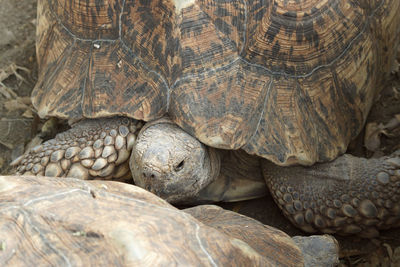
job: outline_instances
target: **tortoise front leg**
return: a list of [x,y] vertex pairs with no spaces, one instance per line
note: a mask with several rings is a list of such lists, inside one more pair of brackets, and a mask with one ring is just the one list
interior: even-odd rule
[[285,215],[294,225],[307,232],[314,232],[319,231],[327,233],[352,234],[357,234],[364,237],[373,237],[379,235],[378,230],[400,226],[400,149],[390,156],[374,159],[359,158],[346,154],[331,162],[317,164],[310,167],[297,166],[291,167],[280,167],[266,160],[263,164],[263,171],[267,184],[274,199]]
[[126,181],[132,181],[132,178],[128,162],[137,133],[141,126],[141,123],[135,120],[121,117],[111,117],[113,118],[90,119],[86,119],[73,125],[71,129],[65,132],[59,134],[53,139],[47,141],[42,144],[35,147],[17,159],[12,163],[16,168],[16,174],[58,177],[71,177],[83,179],[96,179]]

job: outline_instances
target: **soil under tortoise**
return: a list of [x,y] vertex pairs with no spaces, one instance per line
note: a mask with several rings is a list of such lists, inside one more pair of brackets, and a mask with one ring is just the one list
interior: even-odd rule
[[[367,159],[344,155],[348,144],[361,131],[373,101],[389,72],[399,38],[400,2],[396,0],[370,1],[352,1],[348,0],[256,1],[51,1],[39,0],[38,5],[37,49],[39,67],[39,78],[31,99],[40,116],[55,116],[76,122],[71,129],[35,148],[14,162],[19,174],[111,179],[123,181],[130,179],[128,161],[132,149],[131,166],[135,183],[161,196],[172,203],[202,201],[232,201],[261,196],[268,189],[283,212],[295,225],[308,232],[355,234],[368,237],[379,235],[378,230],[398,226],[400,221],[400,162],[399,151],[387,157]],[[152,121],[142,128],[142,121]]]
[[281,231],[262,224],[255,220],[212,205],[203,205],[181,211],[154,195],[136,186],[112,181],[86,181],[75,179],[62,179],[13,176],[0,176],[0,241],[1,247],[0,260],[1,266],[31,266],[35,265],[70,266],[243,266],[333,266],[338,260],[338,248],[336,240],[329,236],[297,237],[293,239]]

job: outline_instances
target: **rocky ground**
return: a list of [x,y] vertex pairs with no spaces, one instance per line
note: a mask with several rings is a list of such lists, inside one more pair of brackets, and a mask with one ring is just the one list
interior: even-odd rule
[[[0,174],[10,174],[12,170],[9,166],[10,162],[29,148],[65,129],[66,123],[55,119],[43,120],[39,119],[31,105],[29,96],[37,78],[37,68],[35,54],[36,0],[0,0]],[[369,117],[365,128],[358,138],[352,142],[348,152],[358,156],[372,157],[389,154],[400,147],[400,77],[399,66],[400,58],[398,58],[386,86],[378,97]],[[379,238],[370,240],[361,239],[356,237],[338,237],[341,247],[341,266],[400,266],[400,229],[384,231]],[[221,204],[225,207],[253,217],[267,224],[278,227],[292,235],[304,234],[292,227],[282,216],[270,197],[232,204]]]

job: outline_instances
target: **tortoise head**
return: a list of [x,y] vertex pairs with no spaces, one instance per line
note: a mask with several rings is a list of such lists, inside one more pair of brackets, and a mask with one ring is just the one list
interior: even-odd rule
[[142,129],[137,138],[129,163],[135,184],[161,197],[171,203],[183,203],[195,200],[199,192],[214,180],[218,176],[220,168],[220,159],[216,150],[205,145],[170,121],[162,118],[161,120],[149,123]]

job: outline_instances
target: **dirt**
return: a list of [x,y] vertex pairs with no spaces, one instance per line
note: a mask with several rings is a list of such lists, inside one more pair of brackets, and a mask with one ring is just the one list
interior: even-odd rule
[[36,1],[30,0],[13,1],[11,0],[0,0],[0,89],[0,172],[5,173],[9,172],[9,161],[24,151],[24,146],[34,135],[32,127],[34,119],[34,113],[22,115],[26,112],[26,107],[20,104],[24,97],[29,97],[37,76],[37,67],[35,55],[35,34],[36,12]]
[[[65,123],[54,119],[45,121],[39,119],[30,103],[29,97],[37,79],[37,69],[35,47],[36,0],[0,0],[0,162],[0,174],[10,174],[12,170],[9,165],[11,161],[21,154],[29,147],[51,137],[65,127]],[[400,148],[400,77],[399,66],[395,65],[386,85],[378,97],[367,120],[366,127],[356,140],[351,143],[348,152],[358,156],[373,157],[387,155]],[[400,228],[382,232],[379,238],[367,240],[352,236],[348,237],[336,236],[339,241],[341,249],[341,266],[400,266]],[[226,203],[221,206],[247,215],[257,219],[264,223],[277,227],[291,235],[305,235],[301,231],[293,227],[283,216],[270,197],[236,203]]]

